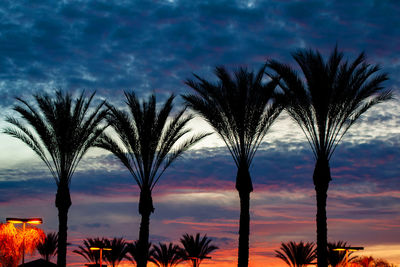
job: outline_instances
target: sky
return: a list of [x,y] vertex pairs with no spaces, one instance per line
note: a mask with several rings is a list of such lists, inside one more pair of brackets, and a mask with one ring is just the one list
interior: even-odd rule
[[[352,245],[366,247],[356,255],[371,255],[400,265],[400,128],[399,87],[400,83],[400,2],[392,0],[336,1],[237,1],[233,0],[193,1],[170,0],[166,1],[97,1],[6,0],[0,2],[0,128],[6,127],[5,116],[14,115],[12,108],[17,96],[31,101],[33,93],[52,92],[58,89],[75,93],[96,91],[96,102],[105,99],[114,104],[123,107],[123,91],[133,89],[140,98],[146,98],[153,92],[161,102],[174,92],[176,109],[183,106],[180,95],[191,91],[183,82],[193,77],[193,72],[209,80],[214,80],[213,68],[222,65],[232,70],[242,67],[257,71],[268,59],[275,59],[296,67],[290,54],[299,49],[318,49],[325,58],[336,45],[345,53],[345,58],[351,60],[364,50],[370,63],[379,65],[391,78],[383,84],[394,91],[395,99],[377,106],[368,111],[346,135],[331,159],[332,181],[329,188],[327,207],[329,241],[343,240]],[[219,248],[202,266],[236,266],[239,199],[234,187],[236,168],[230,154],[216,135],[211,135],[183,156],[165,173],[153,191],[155,212],[151,217],[150,242],[178,242],[183,233],[208,235]],[[250,267],[286,265],[273,254],[282,241],[316,241],[315,221],[316,207],[312,177],[314,158],[305,138],[294,122],[283,113],[262,143],[250,169],[255,187],[251,197]],[[128,171],[111,155],[99,149],[92,149],[81,162],[72,179],[71,188],[72,205],[69,212],[69,235],[68,266],[83,266],[85,260],[72,252],[87,237],[123,237],[130,241],[137,239],[140,219],[137,209],[138,189]],[[0,223],[7,217],[41,216],[45,222],[40,227],[47,232],[58,231],[57,211],[54,205],[56,185],[43,163],[19,141],[0,133]],[[205,122],[197,117],[192,123],[193,132],[210,131]]]

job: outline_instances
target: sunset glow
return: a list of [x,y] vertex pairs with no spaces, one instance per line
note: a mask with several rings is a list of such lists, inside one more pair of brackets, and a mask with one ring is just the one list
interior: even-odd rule
[[[325,60],[335,47],[344,53],[344,60],[354,60],[361,52],[365,52],[367,63],[381,67],[378,73],[389,75],[382,87],[393,91],[395,98],[375,106],[362,115],[341,140],[329,162],[332,179],[327,194],[327,229],[329,242],[345,241],[348,247],[365,248],[352,253],[359,257],[383,259],[400,267],[400,1],[376,0],[372,1],[204,0],[199,1],[171,0],[143,1],[100,0],[66,1],[42,0],[38,1],[10,0],[0,2],[0,185],[0,257],[10,263],[21,264],[23,239],[26,243],[26,262],[40,258],[33,249],[46,233],[59,231],[59,214],[55,204],[57,183],[45,163],[24,142],[4,133],[9,117],[22,118],[13,108],[18,97],[35,104],[34,94],[51,93],[58,89],[71,93],[75,99],[85,89],[85,96],[95,92],[91,109],[104,100],[118,108],[126,110],[124,91],[134,90],[139,99],[146,99],[154,93],[161,104],[172,94],[176,95],[169,122],[184,106],[182,95],[194,92],[185,82],[196,74],[208,81],[215,82],[214,67],[221,66],[232,72],[241,67],[256,71],[271,59],[287,64],[300,74],[302,70],[291,55],[300,49],[317,49]],[[214,132],[182,154],[163,174],[152,192],[154,211],[150,216],[149,241],[154,244],[171,242],[179,246],[183,234],[206,234],[218,248],[199,267],[236,267],[238,259],[238,236],[241,200],[235,187],[237,167],[223,140]],[[253,184],[250,201],[249,267],[286,267],[286,263],[274,255],[282,242],[316,242],[316,197],[313,176],[316,159],[302,131],[285,110],[271,127],[260,145],[249,169]],[[141,216],[138,210],[140,190],[130,172],[115,156],[102,148],[90,148],[78,165],[68,185],[72,203],[68,212],[67,267],[81,267],[89,262],[74,252],[88,238],[123,238],[130,243],[138,240]],[[188,125],[194,135],[215,131],[189,107],[185,112],[196,116]],[[124,258],[119,266],[126,267],[134,265]],[[268,82],[272,76],[265,75],[262,81]],[[106,133],[115,134],[109,127]]]

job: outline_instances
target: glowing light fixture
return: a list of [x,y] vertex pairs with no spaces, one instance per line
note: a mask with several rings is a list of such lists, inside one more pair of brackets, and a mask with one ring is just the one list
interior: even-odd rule
[[[25,227],[26,223],[33,224],[42,224],[43,222],[42,218],[6,218],[6,222],[14,224],[22,223],[23,225],[23,233],[25,233]],[[22,262],[22,266],[24,266],[25,245],[25,236],[24,234],[23,245]]]
[[362,250],[365,248],[363,247],[336,247],[338,248],[334,248],[333,251],[345,251],[345,266],[349,265],[348,264],[348,252],[350,251],[352,252]]
[[99,263],[100,267],[102,267],[102,254],[103,250],[107,251],[111,251],[112,250],[111,248],[101,247],[90,247],[90,250],[95,251],[100,251],[100,261]]

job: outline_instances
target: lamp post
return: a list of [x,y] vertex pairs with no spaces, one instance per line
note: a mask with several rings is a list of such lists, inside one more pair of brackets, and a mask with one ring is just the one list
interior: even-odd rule
[[[194,264],[193,267],[198,267],[200,262],[200,258],[201,257],[189,257],[187,258],[192,260]],[[211,257],[207,256],[206,257],[202,257],[201,259],[211,259]]]
[[22,223],[23,225],[23,245],[22,262],[22,266],[24,266],[25,245],[25,227],[26,223],[33,224],[42,224],[43,222],[42,218],[6,218],[6,222],[14,224]]
[[102,267],[102,254],[103,250],[107,251],[111,251],[112,250],[111,248],[99,247],[90,247],[90,250],[94,251],[99,250],[100,252],[100,257],[99,264],[100,262],[100,267]]
[[348,252],[350,251],[354,252],[355,251],[363,250],[365,248],[363,247],[336,247],[338,248],[334,248],[333,251],[345,251],[345,266],[347,267],[348,263]]

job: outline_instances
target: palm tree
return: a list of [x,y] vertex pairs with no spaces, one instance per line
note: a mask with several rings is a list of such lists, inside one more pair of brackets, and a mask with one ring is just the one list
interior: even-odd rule
[[263,83],[265,65],[255,74],[242,68],[235,72],[233,79],[224,67],[217,67],[215,73],[218,78],[218,83],[212,83],[194,74],[198,81],[188,80],[185,83],[197,93],[183,96],[188,106],[201,115],[214,129],[226,144],[232,156],[237,167],[236,186],[240,200],[240,219],[238,253],[238,266],[243,267],[248,266],[250,218],[249,210],[250,206],[250,194],[253,190],[252,180],[249,171],[255,153],[270,127],[282,110],[282,106],[275,93],[276,82]]
[[[346,262],[346,252],[344,251],[338,251],[334,250],[335,248],[350,247],[350,245],[343,241],[338,241],[336,242],[328,242],[328,264],[333,267],[342,266],[344,266]],[[353,253],[353,251],[348,251],[347,254],[347,262],[351,262],[357,258],[357,256],[351,256]]]
[[[133,263],[135,265],[137,265],[137,260],[136,260],[138,253],[137,247],[138,243],[137,239],[136,241],[135,241],[131,243],[127,243],[127,253],[125,257],[127,259]],[[151,247],[152,245],[149,241],[147,251],[148,249],[148,259],[151,259],[153,255],[153,250],[151,250]]]
[[127,259],[133,263],[131,264],[137,265],[137,263],[136,258],[138,254],[137,249],[137,242],[138,242],[137,240],[131,243],[127,243],[127,253],[125,257]]
[[292,242],[293,241],[286,243],[281,243],[280,250],[275,250],[275,256],[283,260],[287,264],[291,267],[304,267],[310,264],[314,264],[314,261],[316,258],[315,244],[311,242],[304,243],[301,241],[300,243]]
[[159,243],[159,245],[153,245],[152,252],[151,250],[151,255],[152,255],[149,260],[154,263],[157,267],[173,267],[183,261],[182,255],[180,247],[171,243],[167,244],[169,245],[163,243]]
[[94,108],[89,107],[95,94],[93,93],[87,100],[84,95],[84,91],[74,102],[70,94],[57,91],[54,97],[48,94],[38,94],[34,95],[37,107],[29,103],[21,98],[17,98],[19,104],[14,105],[14,110],[22,116],[22,121],[12,117],[7,117],[6,121],[15,127],[9,127],[4,129],[4,133],[21,140],[36,153],[49,169],[57,185],[57,191],[55,204],[58,209],[59,224],[58,239],[58,249],[57,266],[66,266],[67,231],[68,211],[72,203],[71,200],[69,186],[75,170],[79,162],[101,133],[102,133],[106,126],[99,126],[103,119],[107,113],[103,108],[105,102],[103,101]]
[[[105,239],[103,238],[87,238],[84,242],[83,246],[79,246],[77,250],[73,250],[73,254],[74,253],[78,254],[85,258],[88,262],[94,262],[95,264],[99,264],[100,257],[100,253],[96,250],[92,250],[89,248],[94,247],[102,248],[106,247]],[[103,260],[105,259],[105,252],[102,256]]]
[[[191,130],[186,128],[187,123],[192,119],[192,116],[184,116],[185,109],[180,110],[170,122],[167,121],[173,107],[173,94],[168,98],[159,111],[157,111],[155,95],[151,95],[147,101],[140,102],[133,91],[129,93],[125,92],[129,113],[117,109],[109,104],[111,114],[108,118],[108,122],[114,129],[119,140],[114,139],[105,134],[99,140],[96,145],[109,151],[119,158],[132,175],[140,189],[139,210],[141,217],[139,236],[137,247],[138,253],[136,257],[138,267],[145,267],[148,259],[149,230],[150,216],[154,211],[152,196],[152,191],[166,169],[181,155],[193,145],[206,136],[208,134],[200,134],[182,141],[183,137]],[[177,142],[181,143],[177,146]]]
[[105,253],[105,260],[114,267],[119,265],[120,262],[125,258],[128,251],[127,246],[127,242],[122,238],[113,238],[112,240],[106,239],[104,240],[105,246],[105,247],[110,248],[111,248],[111,251],[107,251],[107,253]]
[[48,233],[45,238],[43,242],[40,243],[37,247],[37,249],[39,253],[42,257],[44,259],[48,262],[49,262],[51,258],[57,254],[58,238],[58,234],[56,233]]
[[219,247],[210,244],[212,240],[205,235],[202,238],[198,232],[195,237],[186,233],[180,240],[183,246],[182,255],[183,259],[189,262],[193,262],[193,267],[198,267],[203,259],[209,258],[209,254]]
[[392,98],[391,90],[383,90],[382,83],[389,78],[386,73],[382,74],[376,74],[380,68],[376,65],[367,64],[364,53],[360,54],[353,62],[343,61],[343,53],[339,52],[336,47],[326,63],[318,51],[306,50],[300,50],[292,55],[303,72],[304,80],[289,66],[273,60],[269,61],[268,65],[279,77],[279,85],[285,92],[288,103],[286,110],[298,124],[306,136],[315,157],[316,163],[313,175],[313,180],[316,192],[317,208],[316,222],[317,226],[317,246],[318,266],[327,267],[327,227],[326,208],[327,192],[331,178],[329,162],[335,149],[344,135],[360,116],[375,105]]

